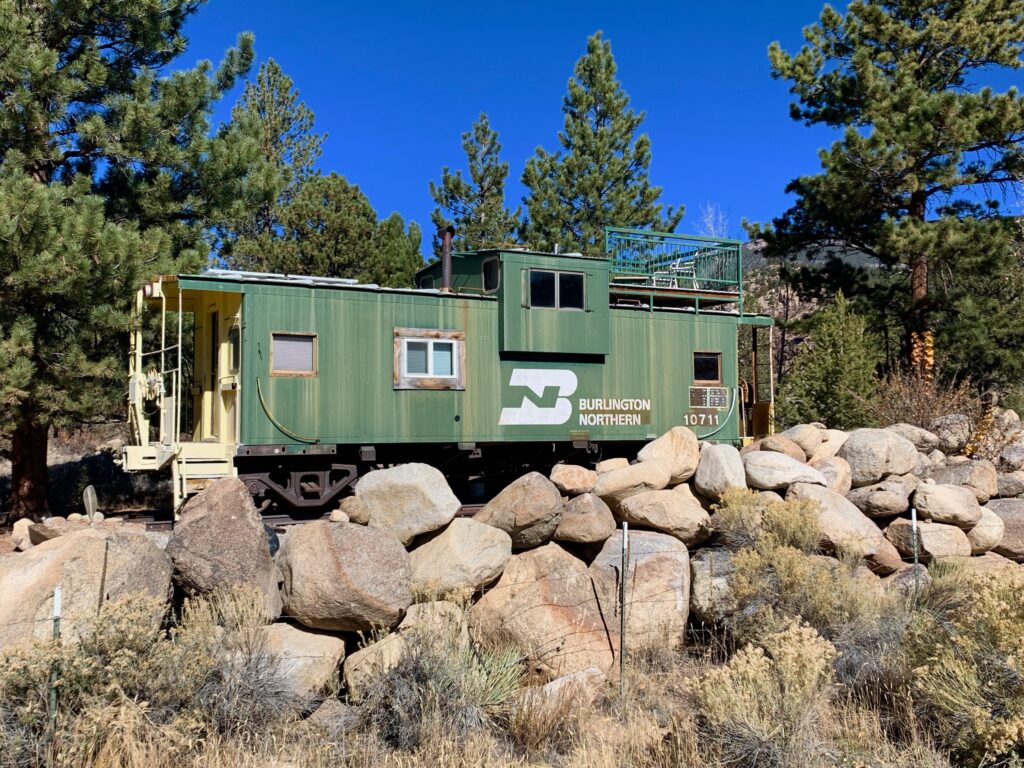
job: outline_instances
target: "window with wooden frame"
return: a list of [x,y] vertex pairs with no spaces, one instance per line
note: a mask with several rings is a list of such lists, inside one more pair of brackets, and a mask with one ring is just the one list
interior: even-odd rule
[[465,390],[465,331],[454,330],[404,328],[394,328],[394,389]]
[[721,369],[722,353],[701,351],[693,353],[694,383],[698,385],[718,385],[722,383]]
[[585,309],[585,273],[533,269],[529,269],[529,295],[531,308],[544,308],[581,311]]
[[270,372],[271,376],[298,376],[312,377],[317,375],[317,335],[313,333],[275,331],[271,333]]

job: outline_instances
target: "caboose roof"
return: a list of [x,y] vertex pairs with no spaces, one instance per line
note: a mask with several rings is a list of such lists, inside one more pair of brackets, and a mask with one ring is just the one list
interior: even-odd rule
[[438,289],[431,289],[384,287],[374,283],[362,283],[355,279],[279,273],[267,273],[220,269],[211,269],[199,274],[177,274],[176,279],[184,289],[196,289],[209,288],[214,284],[220,284],[222,291],[224,285],[232,286],[229,290],[243,291],[246,285],[279,285],[293,287],[328,289],[334,289],[443,296],[453,296],[494,301],[497,297],[472,293],[444,293]]

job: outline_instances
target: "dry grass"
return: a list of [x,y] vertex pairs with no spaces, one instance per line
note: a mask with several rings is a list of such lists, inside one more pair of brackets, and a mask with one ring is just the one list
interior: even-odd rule
[[502,716],[522,686],[524,677],[521,655],[518,651],[506,649],[487,650],[473,647],[463,629],[454,622],[448,622],[442,632],[435,627],[421,629],[415,628],[403,636],[403,652],[395,665],[376,678],[361,700],[360,714],[365,728],[373,732],[385,743],[397,749],[411,751],[439,735],[458,739],[493,723]]
[[526,756],[565,753],[579,736],[586,716],[590,714],[590,701],[585,692],[575,685],[569,683],[551,697],[539,690],[526,690],[514,699],[507,708],[503,718],[503,727],[515,748]]
[[[46,643],[8,653],[0,663],[0,711],[14,715],[0,720],[15,725],[19,754],[26,755],[45,743],[59,766],[108,766],[179,765],[197,754],[211,738],[260,745],[268,728],[296,719],[301,707],[278,672],[277,660],[263,645],[262,597],[254,591],[232,590],[210,599],[187,603],[181,621],[168,632],[155,621],[161,604],[142,596],[106,605],[76,645]],[[47,702],[51,676],[55,673],[58,691],[57,731],[51,739],[48,729]],[[38,760],[9,761],[11,766],[38,765]]]
[[833,752],[842,756],[842,762],[836,764],[854,766],[872,766],[876,768],[952,768],[951,763],[926,737],[910,711],[903,710],[895,734],[892,720],[885,722],[877,709],[867,706],[856,698],[852,697],[834,703],[824,725],[825,733]]

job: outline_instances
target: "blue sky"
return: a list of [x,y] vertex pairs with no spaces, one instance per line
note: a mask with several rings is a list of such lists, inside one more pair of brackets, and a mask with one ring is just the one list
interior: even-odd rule
[[[741,218],[764,222],[789,204],[783,188],[792,177],[818,170],[816,150],[833,139],[828,129],[806,127],[789,119],[787,84],[770,79],[766,48],[775,39],[792,51],[800,46],[802,27],[818,18],[822,0],[648,3],[644,2],[539,3],[404,3],[213,0],[189,22],[190,47],[181,64],[205,58],[217,61],[241,30],[254,31],[259,60],[276,58],[316,115],[317,130],[328,132],[320,165],[324,172],[336,171],[361,186],[382,218],[394,210],[428,228],[432,203],[426,183],[439,177],[442,165],[460,167],[464,160],[459,137],[486,110],[504,145],[503,156],[511,164],[507,203],[514,208],[524,192],[518,180],[525,162],[538,145],[554,151],[562,123],[561,100],[575,61],[584,53],[587,35],[600,28],[612,44],[621,80],[636,109],[648,113],[642,129],[652,137],[652,181],[664,188],[663,201],[688,208],[680,231],[696,232],[699,206],[714,202],[727,214],[738,237]],[[231,104],[224,104],[218,117],[226,117]]]

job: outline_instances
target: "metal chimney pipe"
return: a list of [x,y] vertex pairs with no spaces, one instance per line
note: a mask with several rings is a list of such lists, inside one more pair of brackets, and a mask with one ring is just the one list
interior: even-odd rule
[[455,230],[453,226],[450,225],[438,230],[438,236],[441,240],[441,260],[442,282],[441,292],[451,292],[452,278],[452,267],[451,254],[452,240]]

